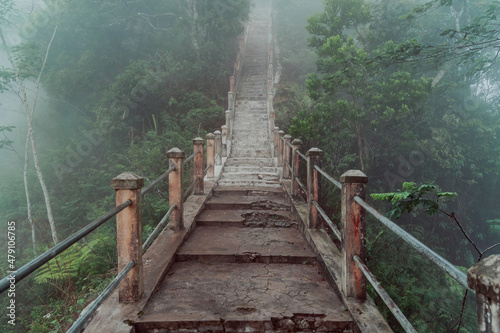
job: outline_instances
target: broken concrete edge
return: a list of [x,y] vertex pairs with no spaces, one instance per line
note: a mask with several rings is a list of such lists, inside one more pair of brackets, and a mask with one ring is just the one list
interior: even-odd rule
[[165,277],[175,261],[175,256],[178,250],[192,233],[196,227],[196,219],[204,209],[206,201],[211,198],[214,190],[221,175],[214,180],[205,181],[205,189],[209,189],[204,195],[190,196],[184,204],[184,215],[185,229],[180,231],[175,231],[168,229],[168,226],[161,232],[153,243],[143,255],[144,275],[144,294],[138,302],[132,303],[118,303],[118,289],[103,303],[90,321],[84,332],[110,332],[131,333],[136,332],[133,324],[141,315],[148,302],[155,293],[160,287]]
[[311,229],[307,227],[307,203],[301,203],[293,199],[291,193],[291,180],[282,180],[282,185],[284,189],[286,199],[290,202],[292,213],[297,219],[299,229],[317,256],[317,262],[327,280],[332,286],[339,297],[343,302],[350,313],[355,323],[354,332],[366,333],[377,332],[381,332],[394,333],[376,306],[372,298],[368,296],[366,302],[361,302],[351,298],[346,298],[341,290],[341,284],[342,268],[341,264],[342,260],[342,255],[336,247],[324,229]]

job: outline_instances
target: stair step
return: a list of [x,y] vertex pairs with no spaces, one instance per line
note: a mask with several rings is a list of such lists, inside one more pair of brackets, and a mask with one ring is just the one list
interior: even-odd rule
[[224,167],[224,173],[255,173],[274,174],[278,173],[278,168],[274,167],[266,167],[246,166],[228,166]]
[[201,226],[196,228],[194,232],[178,252],[176,256],[176,262],[191,261],[203,261],[237,263],[263,262],[270,263],[315,264],[315,255],[299,231],[294,228],[252,228],[230,227],[205,227]]
[[263,174],[255,173],[223,173],[222,178],[221,176],[221,181],[256,181],[260,180],[270,182],[278,182],[280,178],[279,174],[276,173],[272,174],[267,174],[261,173]]
[[226,227],[269,228],[297,228],[297,224],[293,219],[293,217],[290,212],[286,211],[264,210],[256,212],[251,210],[205,210],[198,218],[196,223],[198,227],[202,226],[209,227]]
[[275,164],[275,160],[272,158],[254,158],[250,159],[245,157],[241,158],[236,157],[232,157],[227,160],[226,165],[229,166],[239,165],[256,166],[254,165],[263,166],[272,166]]
[[[245,196],[241,197],[213,197],[207,201],[205,205],[206,209],[212,209],[216,210],[227,209],[241,209],[264,210],[289,210],[290,208],[288,204],[284,198],[276,198],[264,196]],[[263,187],[264,182],[258,184]],[[280,186],[279,182],[276,184]],[[227,183],[233,183],[231,182],[224,182]]]
[[348,332],[352,327],[352,319],[348,312],[343,310],[343,305],[332,289],[319,272],[319,267],[312,265],[251,263],[247,264],[189,262],[177,262],[172,268],[163,282],[160,289],[151,299],[140,318],[134,322],[136,332],[268,332]]
[[229,195],[238,196],[275,196],[284,197],[284,192],[282,188],[274,189],[276,188],[262,187],[252,187],[244,186],[246,187],[234,186],[219,186],[214,189],[213,194],[215,196]]

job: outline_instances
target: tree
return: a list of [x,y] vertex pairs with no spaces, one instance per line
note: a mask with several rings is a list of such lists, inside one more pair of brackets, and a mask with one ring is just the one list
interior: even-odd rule
[[[21,101],[24,107],[28,131],[26,140],[25,155],[24,180],[28,214],[28,219],[32,228],[32,237],[33,247],[35,250],[35,228],[31,213],[31,204],[29,192],[27,184],[27,171],[29,160],[29,146],[30,144],[35,168],[44,196],[48,220],[54,244],[58,244],[58,239],[54,217],[52,211],[52,207],[49,192],[44,179],[43,173],[40,166],[38,152],[34,134],[33,119],[40,88],[40,82],[49,54],[51,44],[55,37],[57,30],[57,24],[50,40],[37,77],[35,79],[35,91],[33,99],[30,105],[26,85],[26,81],[27,77],[22,73],[18,63],[13,58],[12,53],[4,35],[3,29],[0,25],[0,40],[5,50],[9,62],[11,66],[11,76],[16,84]],[[4,8],[5,12],[2,12],[4,18],[9,12],[5,11],[13,5],[5,4]],[[5,23],[2,19],[0,23]]]

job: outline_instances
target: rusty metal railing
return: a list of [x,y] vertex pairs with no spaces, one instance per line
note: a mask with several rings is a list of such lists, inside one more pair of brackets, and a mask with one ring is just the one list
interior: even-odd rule
[[[275,150],[278,154],[279,166],[283,168],[283,179],[291,179],[292,195],[297,197],[301,190],[306,193],[307,211],[307,223],[310,228],[316,228],[320,226],[317,218],[321,217],[331,231],[342,242],[341,251],[345,253],[348,259],[342,266],[343,274],[347,279],[343,283],[342,290],[347,297],[354,297],[363,300],[366,296],[366,288],[365,283],[359,283],[353,276],[361,276],[372,285],[381,298],[406,332],[416,332],[408,320],[369,270],[364,262],[366,255],[366,246],[362,240],[366,237],[364,219],[365,211],[369,213],[430,260],[464,287],[470,289],[467,284],[467,275],[381,214],[364,201],[365,185],[367,178],[361,171],[350,171],[342,176],[339,182],[321,168],[321,150],[314,148],[304,154],[299,151],[303,142],[296,139],[291,143],[291,137],[276,129]],[[320,176],[342,191],[342,224],[343,232],[341,232],[319,203],[321,195],[321,183]],[[300,160],[305,160],[307,164],[307,180],[305,184],[299,179],[300,167]],[[342,237],[351,238],[348,242]]]

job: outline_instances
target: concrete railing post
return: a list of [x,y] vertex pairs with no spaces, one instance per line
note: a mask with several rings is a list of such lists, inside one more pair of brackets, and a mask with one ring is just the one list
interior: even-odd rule
[[225,125],[224,125],[221,127],[222,131],[222,157],[227,157],[228,155],[228,139],[229,131],[227,126]]
[[308,213],[308,228],[320,228],[319,217],[319,213],[312,201],[319,202],[321,195],[321,191],[320,174],[315,168],[316,165],[321,167],[321,158],[323,155],[323,151],[317,148],[312,148],[306,153],[307,159],[307,191]]
[[235,80],[234,76],[231,76],[230,79],[230,92],[233,92],[234,94],[234,87],[235,89],[234,84]]
[[275,119],[276,117],[275,110],[273,109],[270,110],[269,128],[269,137],[272,142],[274,142],[274,137]]
[[278,147],[279,145],[278,152],[278,166],[281,167],[283,166],[283,162],[284,146],[284,141],[283,136],[284,138],[285,133],[283,130],[279,130],[278,133],[279,138]]
[[342,276],[343,290],[346,297],[352,297],[362,301],[366,300],[366,279],[364,275],[353,259],[354,256],[358,256],[362,260],[366,262],[366,235],[365,210],[353,200],[357,196],[364,200],[366,192],[366,184],[368,180],[367,176],[362,172],[358,170],[350,170],[343,174],[339,179],[342,184],[341,205],[342,233],[342,252],[343,256],[342,269]]
[[290,169],[289,166],[291,166],[290,159],[291,161],[291,155],[292,149],[289,144],[290,144],[291,140],[292,137],[288,134],[283,137],[284,141],[283,167],[283,178],[286,179],[290,179],[291,175]]
[[473,266],[467,271],[467,278],[468,286],[476,291],[476,300],[478,323],[477,333],[500,333],[500,276],[498,273],[500,270],[500,255],[491,255]]
[[231,114],[232,117],[234,114],[233,96],[233,92],[229,91],[231,92],[228,92],[228,110],[230,110]]
[[194,153],[200,152],[194,157],[194,163],[193,176],[195,184],[194,189],[194,195],[204,195],[204,182],[203,177],[204,168],[203,170],[204,154],[204,140],[198,137],[193,140],[193,147]]
[[207,178],[214,178],[215,162],[215,135],[211,133],[210,133],[206,135],[207,143],[207,167],[209,166],[208,172],[207,174]]
[[278,164],[279,166],[279,160],[280,159],[279,152],[279,136],[278,131],[279,133],[279,127],[274,126],[274,150],[275,154],[274,157],[277,158]]
[[131,200],[132,204],[116,215],[117,229],[118,272],[120,271],[132,261],[136,264],[119,285],[119,302],[127,303],[138,301],[144,291],[142,256],[142,226],[141,203],[141,189],[144,184],[144,179],[132,173],[123,173],[111,180],[111,186],[116,192],[116,205],[120,205],[127,200]]
[[230,118],[231,116],[231,112],[232,111],[228,110],[226,112],[225,110],[226,121],[226,125],[228,129],[229,132],[231,127],[231,122]]
[[218,131],[218,130],[214,132],[215,138],[215,155],[216,153],[215,160],[215,165],[222,165],[222,135],[221,131]]
[[169,199],[170,207],[176,204],[176,208],[171,213],[169,226],[171,230],[184,230],[183,211],[183,204],[184,200],[183,196],[183,161],[185,158],[185,153],[177,148],[173,148],[167,152],[167,157],[169,158],[171,166],[175,166],[175,170],[169,174]]
[[296,197],[300,195],[300,188],[297,183],[295,179],[297,177],[299,177],[300,173],[300,157],[298,153],[296,152],[300,151],[301,147],[302,147],[303,143],[300,139],[295,139],[292,143],[293,147],[292,152],[292,180],[291,185],[292,195]]
[[268,101],[269,111],[270,113],[273,112],[273,104],[274,94],[271,92],[269,92],[268,95]]

